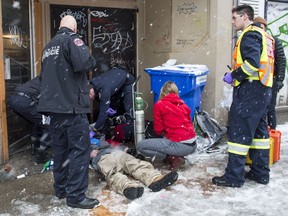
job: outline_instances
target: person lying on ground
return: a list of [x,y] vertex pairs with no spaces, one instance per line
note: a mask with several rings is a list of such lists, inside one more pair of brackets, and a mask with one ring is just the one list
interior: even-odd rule
[[[117,193],[125,196],[128,200],[133,200],[142,196],[144,191],[144,187],[138,181],[142,182],[145,185],[152,191],[155,192],[159,191],[175,183],[178,177],[178,173],[176,171],[172,171],[166,174],[167,175],[162,175],[159,171],[155,169],[151,163],[137,158],[127,153],[128,152],[137,152],[122,146],[114,147],[110,146],[107,142],[102,140],[99,147],[93,147],[90,155],[91,159],[90,163],[95,171],[99,171],[102,175],[103,174],[109,186],[109,188]],[[131,175],[134,179],[129,178],[127,175]],[[140,157],[137,154],[136,157]]]

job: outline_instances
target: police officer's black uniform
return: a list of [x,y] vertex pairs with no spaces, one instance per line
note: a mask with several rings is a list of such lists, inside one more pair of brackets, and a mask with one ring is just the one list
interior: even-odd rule
[[[42,115],[37,110],[38,99],[40,94],[40,84],[39,75],[33,79],[28,81],[23,84],[16,87],[13,95],[9,99],[9,107],[16,113],[28,121],[31,125],[31,130],[32,152],[34,154],[36,149],[36,163],[45,163],[48,158],[46,153],[45,155],[45,150],[51,143],[49,131],[47,125],[42,125]],[[37,148],[40,148],[38,152]]]
[[90,54],[89,49],[79,37],[70,29],[62,26],[53,39],[47,44],[42,53],[41,92],[38,109],[41,112],[50,114],[51,120],[51,134],[53,143],[54,163],[53,167],[55,195],[59,198],[63,198],[66,196],[67,205],[77,204],[87,199],[85,195],[88,185],[88,171],[90,147],[89,126],[87,115],[90,111],[89,86],[88,88],[87,72],[95,67],[96,63],[95,59]]

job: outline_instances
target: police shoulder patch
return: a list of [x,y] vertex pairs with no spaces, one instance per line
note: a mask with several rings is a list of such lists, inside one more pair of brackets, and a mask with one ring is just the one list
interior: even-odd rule
[[73,41],[76,46],[81,46],[85,43],[79,38],[75,38]]

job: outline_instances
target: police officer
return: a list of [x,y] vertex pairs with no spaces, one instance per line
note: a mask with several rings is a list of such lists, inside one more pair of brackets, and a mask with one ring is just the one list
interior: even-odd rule
[[60,25],[60,29],[44,49],[42,55],[41,82],[41,95],[39,99],[38,111],[45,113],[49,113],[51,120],[51,135],[53,143],[54,163],[53,167],[54,185],[55,194],[59,199],[66,198],[67,205],[74,208],[81,208],[88,209],[92,208],[100,202],[98,200],[86,197],[85,192],[88,186],[88,172],[90,148],[89,125],[87,115],[90,111],[89,89],[87,77],[87,72],[95,67],[96,63],[95,59],[90,54],[89,49],[79,37],[76,33],[77,31],[77,24],[74,17],[69,15],[62,18]]
[[[269,136],[266,119],[268,107],[271,99],[271,88],[273,80],[273,68],[274,60],[273,53],[274,39],[259,27],[253,24],[254,12],[253,8],[248,5],[241,5],[232,9],[232,23],[236,31],[242,30],[242,32],[237,41],[233,55],[233,59],[232,72],[227,72],[223,79],[227,84],[233,84],[233,100],[230,111],[228,137],[228,150],[229,156],[228,163],[223,176],[213,178],[212,181],[215,185],[230,187],[241,187],[244,183],[246,178],[250,179],[262,184],[269,184],[269,147],[270,149]],[[248,151],[252,162],[249,173],[245,173],[245,164]]]
[[35,157],[36,163],[44,163],[51,158],[46,152],[47,146],[51,146],[51,140],[49,131],[48,126],[43,124],[42,121],[45,117],[37,111],[38,100],[40,93],[40,83],[39,76],[35,77],[35,78],[28,81],[23,84],[16,87],[13,95],[9,99],[9,107],[16,113],[20,116],[27,120],[31,125],[31,132],[30,130],[32,144],[31,145],[32,150],[32,154],[36,154]]
[[101,130],[108,116],[107,112],[110,106],[112,100],[115,100],[119,96],[123,97],[123,101],[124,107],[125,112],[131,114],[133,106],[132,86],[135,81],[133,75],[122,69],[118,69],[114,68],[105,72],[98,76],[94,77],[90,83],[93,87],[95,93],[96,99],[99,99],[100,105],[98,117],[94,127],[95,131]]

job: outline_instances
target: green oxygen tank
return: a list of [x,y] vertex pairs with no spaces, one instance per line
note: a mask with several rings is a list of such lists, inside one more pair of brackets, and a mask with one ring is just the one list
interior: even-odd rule
[[144,109],[144,102],[142,97],[142,93],[138,92],[135,92],[135,120],[136,128],[135,126],[136,132],[136,143],[138,143],[140,141],[145,139],[145,126]]

